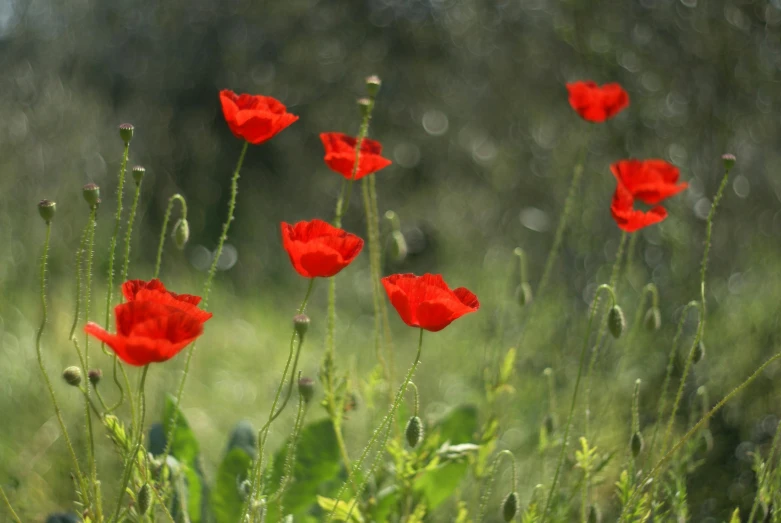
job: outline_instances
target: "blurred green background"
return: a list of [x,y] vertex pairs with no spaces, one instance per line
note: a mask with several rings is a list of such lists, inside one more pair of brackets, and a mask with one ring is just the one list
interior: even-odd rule
[[[643,285],[652,280],[660,288],[663,329],[629,347],[617,342],[600,357],[595,397],[600,449],[625,453],[631,391],[635,378],[643,378],[641,420],[644,430],[651,426],[669,348],[682,305],[698,297],[706,215],[722,174],[720,154],[731,151],[739,159],[716,219],[708,282],[707,358],[695,367],[680,420],[686,422],[697,386],[707,386],[712,404],[778,349],[778,298],[781,294],[781,177],[781,1],[644,0],[636,1],[537,0],[185,1],[4,0],[0,4],[0,285],[0,413],[0,477],[25,520],[38,521],[46,511],[68,507],[72,498],[64,451],[34,360],[34,334],[40,320],[37,269],[44,229],[34,204],[43,197],[58,201],[50,265],[53,319],[43,341],[52,376],[76,359],[67,337],[73,309],[75,249],[88,212],[80,188],[89,181],[101,185],[94,318],[103,321],[108,247],[122,144],[116,129],[122,121],[135,124],[130,163],[147,167],[131,257],[130,277],[149,278],[166,201],[176,191],[188,198],[191,241],[183,252],[167,249],[161,277],[176,291],[199,293],[225,215],[231,174],[241,147],[223,121],[217,95],[219,88],[275,96],[301,119],[267,144],[250,148],[242,173],[237,211],[210,307],[215,314],[198,349],[182,407],[202,442],[207,476],[213,472],[233,423],[244,417],[257,423],[265,417],[286,356],[289,321],[306,289],[281,248],[278,222],[331,217],[342,179],[324,165],[320,131],[357,132],[359,116],[355,103],[367,74],[379,74],[383,82],[370,132],[395,164],[376,175],[381,209],[397,211],[410,251],[405,261],[385,263],[385,272],[441,272],[452,286],[468,286],[481,298],[482,310],[427,338],[418,377],[424,415],[432,420],[457,403],[483,401],[483,369],[516,343],[524,324],[513,297],[518,277],[512,250],[519,245],[528,253],[531,285],[536,288],[581,144],[588,143],[586,173],[549,294],[537,302],[536,322],[524,326],[513,392],[501,401],[501,447],[514,450],[522,466],[521,500],[525,503],[536,484],[550,479],[536,451],[539,428],[548,408],[544,367],[556,371],[560,408],[569,401],[589,301],[597,285],[607,281],[620,235],[608,212],[614,184],[608,165],[621,157],[661,157],[676,164],[691,188],[668,204],[669,219],[640,233],[632,264],[622,282],[620,301],[631,319]],[[750,453],[768,446],[780,413],[776,365],[713,420],[714,447],[690,479],[689,494],[693,521],[722,521],[729,508],[750,506],[755,486]],[[367,255],[338,277],[338,363],[359,385],[375,364]],[[587,124],[568,107],[565,82],[579,79],[620,82],[630,94],[631,106],[605,125]],[[309,307],[313,327],[303,358],[304,373],[316,377],[324,337],[326,286],[320,282]],[[158,418],[163,394],[175,390],[183,362],[182,356],[150,373],[150,417]],[[368,393],[346,426],[349,447],[357,453],[381,413]],[[416,335],[392,315],[398,374],[413,358]],[[57,378],[56,387],[74,432],[81,426],[81,407],[76,394]],[[353,197],[344,228],[365,236],[362,201]],[[598,495],[604,511],[614,510],[611,471]],[[284,440],[291,420],[283,418],[272,435],[274,449]],[[107,441],[102,463],[107,474],[117,466]],[[447,522],[453,507],[447,505],[431,518]],[[109,359],[99,354],[98,361],[108,374]],[[695,327],[686,324],[685,348]]]

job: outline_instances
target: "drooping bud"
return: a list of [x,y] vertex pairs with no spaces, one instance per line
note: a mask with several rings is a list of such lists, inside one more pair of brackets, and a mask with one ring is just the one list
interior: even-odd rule
[[532,300],[532,288],[528,282],[522,282],[516,290],[516,300],[519,305],[522,306],[528,305]]
[[119,131],[121,139],[126,143],[124,144],[129,144],[133,137],[134,131],[134,126],[129,123],[124,123],[119,126]]
[[415,448],[423,438],[423,428],[421,419],[417,416],[412,416],[409,420],[406,426],[405,435],[408,443],[411,448]]
[[88,372],[88,378],[90,382],[93,386],[97,386],[102,378],[102,369],[90,369]]
[[361,115],[365,118],[370,114],[372,106],[372,101],[368,98],[359,98],[357,103],[361,112]]
[[83,196],[86,202],[87,202],[91,209],[97,207],[101,201],[100,198],[100,189],[98,185],[93,183],[90,183],[83,186]]
[[705,347],[703,342],[700,340],[694,350],[692,357],[692,362],[695,364],[699,363],[705,356]]
[[725,170],[728,171],[733,167],[736,161],[736,159],[735,155],[727,153],[728,154],[723,154],[721,158],[723,162]]
[[310,378],[304,377],[298,380],[298,390],[300,395],[303,399],[306,404],[309,404],[312,399],[314,395],[314,381]]
[[399,262],[403,261],[406,257],[408,253],[408,249],[405,237],[400,231],[394,230],[391,234],[391,238],[389,252],[390,255],[394,261]]
[[144,483],[138,492],[137,497],[137,503],[138,511],[141,516],[145,515],[149,509],[151,502],[151,492],[150,487],[148,483]]
[[622,309],[618,305],[614,305],[609,311],[608,320],[608,326],[610,331],[614,338],[618,339],[624,331],[625,325],[625,318]]
[[597,505],[593,504],[589,508],[588,518],[587,519],[588,523],[601,523],[601,513]]
[[38,209],[41,216],[48,225],[51,222],[55,214],[56,210],[56,202],[49,200],[45,199],[38,202]]
[[190,232],[189,227],[189,223],[186,218],[181,218],[175,223],[172,235],[174,240],[174,242],[178,249],[183,250],[188,241]]
[[630,445],[632,454],[635,459],[642,452],[644,445],[644,441],[641,432],[635,432],[631,438]]
[[519,501],[518,500],[518,496],[516,492],[512,492],[507,495],[503,501],[502,506],[502,515],[505,522],[509,522],[514,519],[518,510]]
[[70,366],[63,370],[62,377],[67,383],[72,386],[79,386],[82,380],[81,368],[74,366]]
[[293,322],[295,331],[301,340],[303,339],[308,330],[310,322],[310,318],[305,314],[299,314],[293,317]]
[[652,331],[658,330],[661,326],[661,314],[658,307],[652,307],[646,312],[644,320],[644,324],[647,330]]
[[371,98],[375,98],[378,93],[381,86],[381,79],[376,75],[372,75],[366,78],[366,86],[368,94]]
[[145,173],[145,167],[137,165],[132,168],[132,175],[136,185],[140,185],[143,180]]

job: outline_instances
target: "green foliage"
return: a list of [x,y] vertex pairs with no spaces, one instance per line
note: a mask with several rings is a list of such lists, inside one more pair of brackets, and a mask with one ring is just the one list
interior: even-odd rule
[[175,400],[172,396],[167,396],[163,413],[163,427],[166,434],[171,434],[172,425],[175,425],[170,443],[170,454],[178,460],[181,466],[181,476],[175,486],[177,493],[182,499],[177,507],[177,511],[186,508],[188,517],[192,523],[199,523],[202,519],[202,495],[205,487],[199,473],[200,467],[200,451],[198,442],[182,412],[176,407]]
[[252,463],[252,457],[242,447],[234,447],[225,455],[218,469],[214,487],[210,497],[210,504],[215,523],[232,523],[239,521],[242,507],[245,497],[241,490],[242,482],[246,480]]

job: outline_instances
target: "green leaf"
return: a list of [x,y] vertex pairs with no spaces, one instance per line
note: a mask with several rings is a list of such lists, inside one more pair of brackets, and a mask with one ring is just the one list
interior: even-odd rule
[[[296,514],[307,509],[316,503],[318,494],[324,495],[335,494],[333,481],[341,471],[341,460],[333,426],[329,418],[306,425],[301,431],[297,447],[292,482],[281,500],[286,514]],[[288,447],[287,440],[274,456],[271,474],[271,489],[278,488],[282,479]],[[268,521],[276,521],[278,509],[276,504],[269,506]]]
[[170,452],[184,467],[183,471],[185,480],[186,496],[186,506],[191,523],[199,523],[202,519],[202,509],[201,504],[203,483],[200,475],[199,452],[199,445],[195,436],[181,410],[177,409],[174,398],[168,394],[165,403],[163,417],[163,425],[166,436],[170,433],[171,426],[175,421],[175,428],[170,446]]
[[467,443],[472,442],[475,434],[478,429],[478,416],[477,407],[473,405],[460,405],[450,411],[434,425],[431,432],[438,432],[442,442],[448,441],[452,444]]
[[413,490],[421,495],[425,498],[425,504],[430,510],[434,510],[443,502],[452,496],[453,492],[457,489],[466,474],[468,470],[468,462],[464,460],[456,462],[451,461],[436,465],[425,470],[416,478],[413,484]]
[[362,523],[365,521],[357,507],[353,508],[348,520],[348,512],[353,500],[347,501],[337,500],[321,496],[317,496],[317,503],[327,514],[334,512],[333,519],[335,521],[342,521],[354,523]]
[[252,465],[252,458],[242,447],[235,447],[227,453],[219,467],[214,487],[210,497],[212,510],[216,523],[234,523],[240,519],[243,501],[239,491],[241,483],[247,478],[249,469]]
[[511,377],[514,369],[516,357],[516,348],[510,348],[507,353],[502,364],[499,377],[499,384],[502,385],[507,383]]

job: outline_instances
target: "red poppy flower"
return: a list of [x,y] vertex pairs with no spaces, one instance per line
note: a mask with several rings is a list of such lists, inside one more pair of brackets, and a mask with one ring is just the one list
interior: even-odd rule
[[322,133],[320,137],[325,149],[325,161],[330,168],[348,179],[356,180],[380,170],[390,165],[391,161],[381,156],[382,147],[379,142],[366,138],[361,143],[361,148],[359,166],[354,178],[352,178],[355,164],[355,151],[357,139],[342,133]]
[[259,95],[242,94],[238,95],[230,90],[222,90],[219,95],[225,119],[230,129],[236,137],[244,139],[252,144],[259,144],[268,140],[297,120],[298,116],[288,113],[285,106],[275,98]]
[[663,160],[657,159],[643,160],[627,159],[611,164],[611,171],[618,181],[636,198],[649,205],[656,205],[663,200],[684,190],[689,186],[686,182],[678,183],[679,175],[679,169],[673,165]]
[[[198,305],[201,301],[201,297],[187,294],[179,294],[168,291],[160,280],[156,278],[149,281],[139,280],[127,280],[122,286],[122,293],[127,301],[132,301],[136,299],[139,291],[144,290],[160,291],[169,295],[177,300],[194,305]],[[141,296],[155,296],[154,294],[144,293]]]
[[211,318],[212,314],[202,310],[190,302],[158,288],[142,288],[137,290],[131,300],[115,307],[116,333],[112,334],[93,322],[86,323],[84,331],[110,346],[121,360],[131,365],[139,366],[169,360],[203,333],[203,324]]
[[281,226],[283,245],[289,256],[295,270],[304,277],[312,278],[317,277],[331,277],[339,272],[353,261],[359,254],[364,244],[363,240],[357,236],[335,227],[319,219],[315,219],[308,222],[304,221],[291,225],[282,221]]
[[426,274],[419,276],[412,274],[393,274],[381,280],[391,302],[401,318],[407,325],[435,332],[443,329],[453,321],[466,314],[477,311],[479,307],[479,302],[476,296],[466,288],[459,288],[451,290],[440,275]]
[[614,194],[611,206],[611,213],[619,228],[627,232],[634,232],[644,227],[663,221],[667,216],[667,211],[661,206],[656,206],[646,212],[640,210],[634,209],[634,199],[630,191],[619,181]]
[[579,81],[567,84],[570,105],[582,118],[590,122],[600,123],[614,116],[629,105],[629,97],[625,90],[617,83],[611,83],[598,86],[594,81]]

